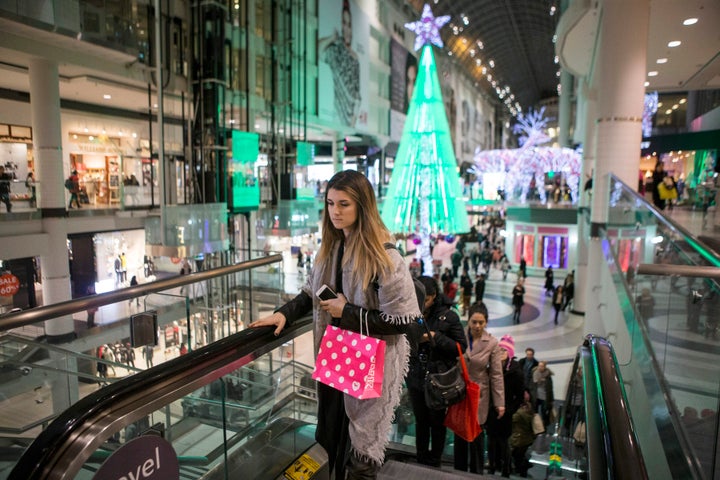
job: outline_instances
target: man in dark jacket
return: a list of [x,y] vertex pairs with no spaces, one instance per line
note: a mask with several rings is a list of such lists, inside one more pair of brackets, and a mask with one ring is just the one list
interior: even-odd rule
[[486,278],[485,274],[481,274],[475,284],[475,302],[482,302],[483,300],[485,288]]
[[436,281],[432,277],[422,276],[418,278],[425,288],[424,319],[427,328],[420,339],[417,350],[411,354],[408,374],[406,378],[406,382],[416,422],[416,447],[418,463],[439,467],[445,444],[446,428],[443,424],[446,410],[431,410],[425,402],[425,377],[428,372],[434,373],[447,371],[457,363],[458,353],[456,343],[460,343],[463,353],[467,346],[466,338],[458,315],[451,309],[452,303],[439,289]]
[[523,372],[524,379],[525,383],[525,388],[531,389],[532,385],[532,370],[538,366],[538,362],[535,358],[535,350],[532,348],[525,348],[525,357],[519,360],[519,364]]

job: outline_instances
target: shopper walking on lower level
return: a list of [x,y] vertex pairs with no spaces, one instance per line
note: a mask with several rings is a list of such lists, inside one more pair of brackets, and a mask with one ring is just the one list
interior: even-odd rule
[[512,291],[513,320],[513,324],[519,324],[520,322],[521,309],[524,304],[524,298],[525,290],[523,284],[523,277],[519,277],[515,286]]
[[0,202],[4,203],[7,209],[7,212],[10,213],[12,209],[12,206],[10,201],[10,197],[12,177],[10,174],[5,173],[4,167],[0,164]]

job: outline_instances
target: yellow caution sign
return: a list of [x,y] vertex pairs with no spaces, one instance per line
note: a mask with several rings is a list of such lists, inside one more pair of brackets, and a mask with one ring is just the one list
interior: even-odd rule
[[320,467],[320,464],[306,454],[302,454],[284,473],[284,477],[289,480],[307,480],[311,479]]

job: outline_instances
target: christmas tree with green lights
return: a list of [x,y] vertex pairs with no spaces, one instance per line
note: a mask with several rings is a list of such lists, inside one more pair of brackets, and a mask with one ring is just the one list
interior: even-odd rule
[[397,154],[394,168],[382,212],[382,220],[393,233],[415,236],[420,239],[416,256],[424,261],[426,275],[432,275],[432,258],[430,250],[430,235],[437,234],[449,235],[468,232],[470,228],[466,212],[461,183],[432,48],[432,43],[442,47],[442,41],[439,36],[439,28],[450,20],[448,16],[434,18],[429,6],[426,4],[420,21],[406,24],[406,28],[416,32],[415,49],[422,48],[419,65],[419,70]]

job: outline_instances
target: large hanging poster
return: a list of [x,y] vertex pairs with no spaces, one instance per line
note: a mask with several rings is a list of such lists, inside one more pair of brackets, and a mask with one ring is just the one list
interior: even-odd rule
[[366,128],[368,124],[368,108],[369,61],[367,47],[369,43],[369,24],[366,16],[353,0],[319,0],[318,48],[319,80],[318,98],[319,116],[324,119],[351,127]]

